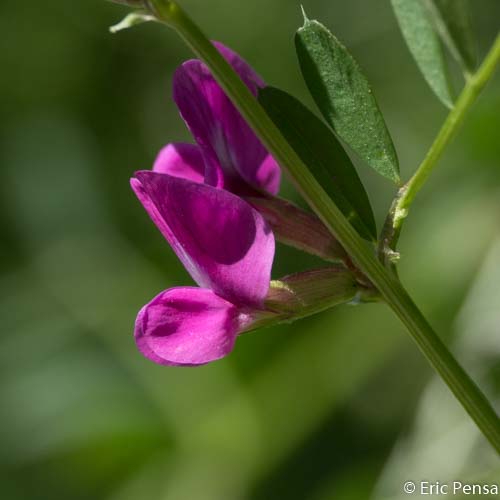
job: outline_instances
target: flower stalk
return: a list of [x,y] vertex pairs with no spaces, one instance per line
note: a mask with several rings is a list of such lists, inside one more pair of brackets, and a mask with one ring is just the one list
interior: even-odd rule
[[147,0],[146,3],[151,13],[159,20],[176,30],[195,53],[210,69],[213,75],[265,146],[288,174],[298,190],[346,251],[354,263],[370,280],[388,304],[405,325],[418,346],[496,450],[500,453],[500,422],[492,406],[438,337],[396,277],[379,262],[370,246],[361,238],[288,143],[249,90],[201,31],[173,0]]

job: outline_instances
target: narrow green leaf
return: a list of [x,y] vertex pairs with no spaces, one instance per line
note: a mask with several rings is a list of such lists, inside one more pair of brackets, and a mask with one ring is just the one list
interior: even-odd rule
[[348,156],[334,135],[325,124],[295,98],[283,91],[272,87],[266,87],[259,92],[259,101],[284,136],[339,208],[361,235],[366,239],[373,240],[376,236],[376,226],[371,206],[366,192]]
[[459,62],[465,74],[472,72],[476,65],[476,46],[470,21],[469,8],[468,0],[425,0],[437,31],[439,35],[448,48],[453,57]]
[[443,104],[449,108],[453,107],[453,98],[445,59],[441,42],[435,30],[427,8],[422,0],[391,0],[393,8],[401,30],[409,49],[428,84]]
[[384,120],[368,82],[357,63],[344,46],[319,22],[305,18],[304,26],[298,30],[295,38],[296,50],[304,79],[318,107],[327,121],[341,138],[363,159],[374,169],[382,175],[399,183],[399,169],[397,156]]

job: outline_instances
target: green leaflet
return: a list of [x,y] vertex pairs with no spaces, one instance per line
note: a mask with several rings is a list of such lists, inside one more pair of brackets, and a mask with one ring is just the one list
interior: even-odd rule
[[318,107],[325,118],[339,136],[363,159],[374,169],[382,175],[399,183],[399,165],[393,143],[369,84],[360,67],[344,46],[321,23],[306,19],[303,27],[298,30],[295,37],[296,50],[304,79]]
[[391,0],[393,8],[403,35],[410,50],[428,84],[443,104],[449,108],[453,107],[453,98],[446,64],[440,39],[435,31],[428,7],[422,0]]
[[476,65],[476,46],[470,22],[468,0],[425,0],[435,26],[439,35],[448,48],[453,57],[458,61],[465,73],[471,73],[474,69]]
[[318,181],[363,238],[373,241],[376,237],[376,226],[371,206],[366,192],[348,156],[336,138],[326,125],[294,97],[281,90],[271,87],[266,87],[259,92],[259,101],[286,139],[309,168]]

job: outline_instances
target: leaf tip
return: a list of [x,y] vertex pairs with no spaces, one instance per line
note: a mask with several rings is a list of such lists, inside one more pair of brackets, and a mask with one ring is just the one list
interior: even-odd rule
[[310,21],[305,10],[304,6],[301,4],[300,6],[303,18],[304,24],[305,27]]
[[[392,156],[386,156],[384,164],[384,169],[385,173],[383,175],[388,179],[394,183],[398,187],[402,187],[403,182],[402,181],[399,170],[399,163],[395,149]],[[379,173],[383,173],[380,170]]]
[[443,98],[442,101],[445,106],[450,110],[452,110],[453,109],[455,105],[452,99],[453,98]]
[[113,26],[109,27],[109,31],[111,34],[115,34],[123,30],[128,29],[139,24],[150,21],[154,21],[154,17],[143,11],[136,11],[129,14],[121,21]]

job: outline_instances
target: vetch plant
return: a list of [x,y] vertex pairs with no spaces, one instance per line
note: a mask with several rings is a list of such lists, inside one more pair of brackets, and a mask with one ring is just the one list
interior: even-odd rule
[[[238,55],[220,44],[210,42],[176,2],[168,0],[118,1],[139,8],[113,30],[153,20],[173,27],[200,59],[185,63],[174,76],[174,98],[198,145],[169,145],[161,153],[152,171],[138,172],[131,183],[143,205],[200,287],[176,288],[163,292],[140,312],[135,332],[140,350],[156,363],[192,365],[209,362],[229,353],[239,333],[284,320],[289,321],[344,302],[385,301],[405,325],[417,345],[495,449],[500,453],[500,422],[495,410],[430,326],[397,277],[397,243],[411,204],[470,108],[500,61],[500,35],[476,71],[475,52],[465,1],[429,0],[392,0],[394,11],[408,46],[431,89],[451,111],[423,161],[409,181],[401,184],[396,150],[367,78],[347,49],[325,26],[304,16],[304,25],[296,34],[296,50],[304,79],[327,125],[287,92],[266,85]],[[367,194],[337,136],[370,168],[396,183],[398,189],[379,236]],[[301,273],[271,283],[270,278],[275,238],[330,261],[330,267]],[[278,197],[280,165],[315,214],[308,213]],[[443,44],[459,64],[465,77],[465,86],[455,101],[448,76]]]
[[[152,170],[137,172],[131,182],[132,188],[148,213],[200,288],[186,287],[167,290],[155,298],[140,311],[136,322],[135,335],[138,347],[145,356],[157,363],[171,365],[199,365],[218,359],[231,352],[237,335],[261,325],[301,316],[342,301],[349,301],[369,290],[360,283],[357,287],[354,275],[341,265],[299,274],[271,283],[270,278],[274,252],[274,237],[271,227],[290,244],[332,260],[347,258],[341,248],[319,220],[289,203],[274,197],[279,188],[280,168],[258,139],[201,61],[191,60],[183,64],[174,75],[173,95],[181,113],[197,144],[170,143],[160,151]],[[243,59],[220,43],[213,43],[255,95],[265,84]]]

